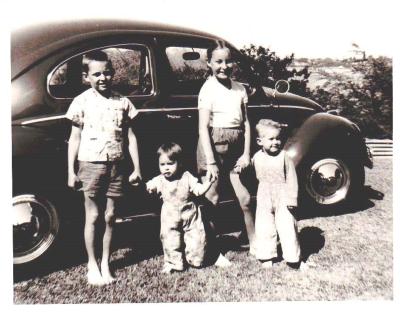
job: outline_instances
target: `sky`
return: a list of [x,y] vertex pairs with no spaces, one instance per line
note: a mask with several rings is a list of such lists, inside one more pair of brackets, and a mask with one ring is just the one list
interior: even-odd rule
[[39,22],[64,19],[85,18],[116,18],[159,22],[188,27],[209,32],[226,39],[239,48],[251,44],[261,45],[268,48],[282,56],[294,53],[296,57],[324,57],[339,58],[348,56],[352,49],[352,43],[356,43],[361,49],[374,56],[381,55],[392,57],[395,49],[394,31],[397,18],[394,5],[397,1],[387,0],[297,0],[264,0],[198,0],[194,1],[184,0],[131,0],[95,1],[69,0],[64,3],[57,1],[25,1],[15,0],[10,3],[6,16],[7,24],[12,29]]

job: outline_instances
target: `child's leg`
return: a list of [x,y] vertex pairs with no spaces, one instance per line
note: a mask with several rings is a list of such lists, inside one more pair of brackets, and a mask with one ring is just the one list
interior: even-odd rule
[[[216,181],[212,184],[210,188],[205,194],[206,199],[213,205],[212,209],[217,209],[217,207],[219,199],[218,189],[220,181],[220,180],[219,176]],[[231,265],[230,261],[221,253],[221,249],[220,248],[218,257],[215,263],[216,266],[222,267],[226,267]],[[215,220],[210,220],[211,225],[217,236],[219,232],[218,225],[215,224]],[[202,176],[202,181],[204,182],[206,178],[205,176]]]
[[283,257],[287,262],[296,263],[300,261],[300,247],[298,239],[297,228],[296,220],[288,209],[285,202],[284,193],[280,192],[281,198],[279,198],[279,205],[278,205],[275,217],[277,230],[279,235],[282,249]]
[[250,194],[246,187],[241,182],[239,174],[231,172],[230,175],[230,180],[234,190],[237,197],[244,216],[244,220],[249,241],[250,247],[251,249],[254,242],[255,232],[255,225],[254,216],[250,206]]
[[169,207],[163,206],[161,212],[161,221],[160,237],[162,242],[164,254],[164,269],[168,269],[165,272],[173,270],[180,271],[184,269],[183,257],[183,253],[182,236],[180,226],[180,214],[177,208],[173,207]]
[[[212,183],[210,187],[206,193],[205,192],[205,196],[210,203],[215,207],[218,205],[219,197],[218,190],[220,179],[221,178],[217,178],[217,180]],[[202,182],[206,181],[206,176],[202,176],[201,178]]]
[[269,190],[263,188],[259,184],[259,189],[257,193],[257,203],[255,223],[255,252],[257,260],[270,260],[277,257],[277,232],[275,224],[275,217]]
[[85,203],[85,222],[84,233],[85,245],[88,256],[88,271],[87,275],[89,284],[98,285],[102,284],[103,282],[96,260],[95,253],[95,245],[94,247],[96,222],[98,218],[99,212],[99,204],[96,198],[90,196],[86,193],[84,193]]
[[204,263],[206,251],[206,244],[207,246],[205,228],[202,219],[201,212],[193,203],[193,214],[187,218],[189,219],[184,221],[183,234],[185,245],[185,253],[186,259],[189,264],[194,267],[201,267]]
[[110,253],[111,247],[112,237],[115,219],[115,214],[114,216],[115,208],[118,199],[109,197],[108,196],[107,201],[106,208],[104,216],[105,222],[105,230],[103,238],[103,248],[101,266],[101,272],[103,277],[103,281],[107,284],[111,283],[116,279],[112,275],[109,268]]

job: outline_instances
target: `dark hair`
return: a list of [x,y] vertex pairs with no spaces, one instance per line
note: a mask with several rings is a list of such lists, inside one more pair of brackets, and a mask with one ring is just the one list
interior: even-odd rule
[[277,129],[282,130],[282,125],[279,123],[270,119],[260,119],[255,128],[259,137],[261,129],[265,129],[265,128],[269,127]]
[[[218,49],[222,49],[226,48],[226,49],[230,50],[228,46],[226,45],[224,41],[220,40],[215,40],[207,49],[207,53],[206,51],[207,57],[207,62],[210,62],[211,60],[213,51],[217,50]],[[207,77],[212,75],[212,71],[209,67],[205,76]]]
[[172,142],[168,142],[163,144],[158,148],[157,153],[158,157],[162,156],[161,155],[161,154],[165,154],[169,157],[168,158],[174,161],[177,161],[178,165],[182,164],[183,156],[183,151],[181,147],[181,146],[176,143]]
[[83,72],[87,73],[89,69],[89,66],[88,66],[91,61],[94,61],[107,62],[107,65],[112,71],[113,69],[112,63],[108,56],[104,51],[100,50],[95,50],[87,53],[83,56],[82,64],[82,68]]
[[210,61],[212,57],[212,54],[214,50],[226,48],[229,49],[226,45],[224,41],[220,40],[215,40],[207,49],[207,60]]

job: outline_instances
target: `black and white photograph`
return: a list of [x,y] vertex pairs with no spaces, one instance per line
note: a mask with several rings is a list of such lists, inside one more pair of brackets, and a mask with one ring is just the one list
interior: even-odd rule
[[[394,309],[397,300],[398,216],[395,205],[394,101],[398,98],[398,52],[395,1],[317,0],[288,1],[176,1],[77,1],[12,1],[3,13],[7,24],[2,61],[8,70],[2,75],[7,89],[2,109],[2,136],[5,178],[2,194],[13,213],[4,215],[4,304],[14,309],[61,304],[84,304],[83,308],[97,308],[99,304],[122,304],[107,308],[144,309],[154,303],[196,303],[197,309],[207,309],[210,303],[257,303],[257,308],[266,309],[273,303],[298,302],[297,309],[312,310],[306,303],[346,303],[345,308]],[[7,216],[12,217],[12,231]]]

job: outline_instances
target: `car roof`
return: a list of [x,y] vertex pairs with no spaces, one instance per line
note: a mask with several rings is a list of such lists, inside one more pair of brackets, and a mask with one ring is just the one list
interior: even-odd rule
[[121,34],[125,33],[155,34],[178,35],[183,35],[187,37],[201,37],[210,39],[221,40],[221,38],[208,33],[187,28],[158,23],[141,22],[125,20],[76,20],[72,21],[62,21],[39,24],[18,29],[11,33],[11,61],[12,79],[16,77],[28,67],[47,55],[67,45],[73,44],[87,37],[110,34],[117,32]]

